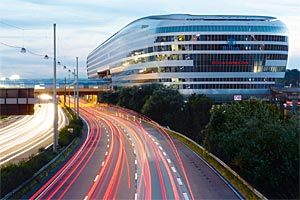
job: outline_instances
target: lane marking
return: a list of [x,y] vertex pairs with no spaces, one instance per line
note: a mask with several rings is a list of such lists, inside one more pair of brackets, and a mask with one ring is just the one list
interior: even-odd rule
[[221,178],[222,181],[235,193],[239,199],[246,199],[239,193],[240,192],[236,190],[224,177],[209,164],[208,164],[206,160],[205,160],[195,152],[189,147],[188,146],[184,144],[185,147],[187,148],[201,160],[216,174],[219,178]]
[[135,173],[135,180],[137,180],[137,173]]
[[108,154],[108,152],[106,152],[105,155],[106,157]]
[[172,170],[175,174],[177,172],[175,167],[171,167]]
[[169,159],[166,160],[168,161],[166,162],[171,163],[171,160]]
[[108,143],[107,148],[109,148],[109,144]]
[[135,165],[137,165],[137,160],[135,160]]
[[98,174],[94,180],[94,182],[96,182],[98,178],[99,175]]
[[179,184],[179,185],[183,185],[183,184],[180,178],[177,178],[177,180]]
[[104,165],[104,161],[103,161],[101,166],[103,166]]
[[167,156],[166,152],[163,152],[163,155],[166,156]]
[[137,193],[135,193],[135,200],[137,200]]
[[161,146],[158,147],[160,148],[158,149],[163,150]]
[[183,193],[184,198],[185,200],[189,200],[189,198],[187,194],[188,193]]
[[88,198],[88,196],[85,196],[84,200],[87,200]]
[[184,198],[184,200],[189,200],[189,195],[188,197],[187,193],[183,192],[185,193],[182,193]]

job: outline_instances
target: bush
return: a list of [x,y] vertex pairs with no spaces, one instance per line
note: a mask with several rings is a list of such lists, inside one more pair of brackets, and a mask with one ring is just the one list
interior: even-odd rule
[[35,156],[31,156],[28,161],[24,160],[17,164],[11,164],[11,163],[5,166],[1,167],[1,172],[0,176],[1,184],[1,198],[3,197],[15,188],[22,184],[25,181],[31,177],[43,166],[47,163],[54,158],[55,154],[51,152],[43,152]]
[[256,187],[269,198],[299,198],[299,137],[300,133],[299,122],[299,117],[296,116],[291,119],[284,120],[281,112],[271,105],[262,103],[256,100],[240,102],[214,108],[210,122],[205,133],[205,141],[204,146],[209,150],[215,154],[233,168],[248,181]]
[[[56,154],[51,151],[44,151],[44,148],[39,148],[39,153],[35,156],[30,156],[28,160],[24,160],[18,163],[19,164],[14,164],[10,163],[5,166],[2,166],[0,170],[1,170],[0,176],[1,184],[1,198],[3,197],[14,189],[33,176],[38,170],[49,162],[54,158]],[[61,130],[59,134],[59,145],[63,147],[69,145],[75,137],[81,136],[82,131],[83,123],[81,119],[72,119],[69,125]],[[69,133],[67,128],[73,128],[73,133]]]
[[[67,127],[63,128],[60,132],[59,134],[59,138],[58,142],[61,147],[67,146],[68,145],[72,142],[75,137],[80,137],[82,133],[82,131],[83,123],[81,119],[72,119]],[[68,129],[71,128],[73,129],[73,132],[69,132]]]

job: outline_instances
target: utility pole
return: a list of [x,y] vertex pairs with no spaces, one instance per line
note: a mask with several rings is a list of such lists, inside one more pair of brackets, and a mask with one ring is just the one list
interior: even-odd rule
[[68,75],[68,98],[69,104],[68,102],[69,106],[70,109],[70,70],[67,72],[69,72]]
[[58,108],[56,94],[56,24],[53,24],[54,38],[54,55],[53,72],[53,95],[54,113],[53,130],[54,131],[53,140],[53,151],[56,152],[57,152],[58,138]]
[[64,107],[66,107],[66,77],[64,77]]
[[[76,75],[75,71],[76,73],[75,69],[75,67],[73,72],[74,76],[74,110],[75,114],[77,109],[76,108]],[[77,114],[76,115],[77,117]]]
[[76,102],[77,100],[76,104],[77,108],[76,106],[77,110],[77,117],[79,120],[79,98],[78,83],[78,57],[76,57],[76,99],[77,97]]

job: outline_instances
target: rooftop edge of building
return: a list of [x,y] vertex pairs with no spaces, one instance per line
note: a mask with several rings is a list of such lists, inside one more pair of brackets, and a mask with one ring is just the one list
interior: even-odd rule
[[270,21],[275,20],[278,18],[269,16],[249,15],[202,15],[182,14],[167,14],[165,15],[153,15],[140,18],[136,20],[148,19],[169,20],[208,20],[208,21],[212,20],[221,21],[226,20],[231,21]]
[[145,20],[166,20],[195,21],[234,21],[238,22],[238,21],[267,22],[281,22],[280,20],[275,17],[270,16],[250,15],[197,15],[189,14],[177,13],[173,13],[175,14],[154,15],[147,16],[139,18],[131,22],[122,28],[98,46],[91,52],[89,53],[87,57],[100,47],[109,41],[113,38],[118,34],[125,30],[132,25],[142,22]]

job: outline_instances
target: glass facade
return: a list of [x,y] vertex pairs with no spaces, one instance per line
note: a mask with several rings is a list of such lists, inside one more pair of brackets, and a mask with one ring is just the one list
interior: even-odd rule
[[156,33],[161,33],[180,32],[268,32],[284,34],[288,31],[285,27],[277,26],[247,26],[221,25],[208,25],[206,26],[177,26],[163,27],[159,27],[156,29]]
[[184,15],[166,15],[162,16],[153,16],[142,18],[133,22],[114,35],[90,53],[87,59],[87,72],[89,78],[111,78],[111,85],[124,86],[130,86],[143,84],[158,83],[169,87],[178,89],[182,94],[202,93],[221,101],[233,100],[233,95],[242,95],[246,98],[253,96],[260,96],[268,95],[270,89],[275,83],[275,78],[283,78],[288,58],[288,32],[286,26],[276,18],[255,16],[218,16]]

